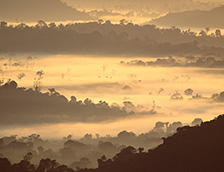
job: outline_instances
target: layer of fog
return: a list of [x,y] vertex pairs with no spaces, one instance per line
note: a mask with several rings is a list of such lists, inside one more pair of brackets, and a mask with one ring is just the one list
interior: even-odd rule
[[[78,168],[91,167],[96,167],[97,163],[97,159],[101,158],[103,156],[110,158],[123,149],[131,145],[137,148],[146,149],[156,148],[155,147],[162,143],[162,139],[166,137],[170,136],[175,133],[178,128],[186,125],[179,121],[171,122],[173,123],[157,121],[153,127],[145,133],[137,134],[131,131],[121,130],[113,136],[108,134],[103,136],[98,133],[94,135],[91,133],[87,133],[79,138],[75,138],[73,133],[63,137],[53,138],[57,140],[46,140],[42,138],[39,134],[29,134],[26,136],[10,135],[6,135],[0,139],[0,157],[6,157],[13,163],[19,162],[28,152],[32,157],[32,164],[33,162],[36,166],[42,158],[49,158],[54,159],[59,162],[67,165],[74,169],[80,167]],[[200,125],[203,120],[199,118],[195,118],[189,125]],[[53,127],[67,127],[69,126],[61,126],[50,126]],[[48,131],[47,127],[44,131]],[[137,120],[136,122],[142,122]],[[54,136],[54,133],[50,134]]]
[[[84,123],[77,121],[70,122],[70,124],[63,122],[56,124],[25,126],[8,126],[8,128],[2,128],[1,134],[14,133],[21,135],[25,134],[38,133],[35,131],[43,131],[39,133],[45,137],[51,137],[53,133],[57,132],[61,136],[72,132],[78,137],[87,132],[93,132],[103,134],[114,134],[125,129],[140,133],[148,130],[156,120],[164,119],[166,121],[174,121],[178,119],[184,122],[189,122],[195,116],[202,118],[204,120],[208,120],[222,112],[223,101],[219,101],[222,96],[223,87],[222,72],[217,75],[216,70],[211,68],[207,69],[198,68],[160,67],[124,66],[119,62],[132,60],[129,58],[98,58],[60,55],[54,56],[45,56],[37,58],[10,54],[9,57],[1,60],[1,75],[3,80],[13,79],[18,82],[19,87],[33,88],[34,84],[39,84],[43,92],[48,92],[48,88],[53,88],[62,95],[65,95],[69,101],[72,94],[79,100],[84,100],[89,97],[96,105],[101,100],[105,101],[110,104],[115,103],[122,106],[124,101],[130,101],[141,111],[150,111],[154,105],[157,114],[138,114],[118,120],[108,115],[108,119],[116,121],[105,123]],[[185,95],[187,89],[193,89],[192,95]],[[149,59],[140,59],[146,61]]]

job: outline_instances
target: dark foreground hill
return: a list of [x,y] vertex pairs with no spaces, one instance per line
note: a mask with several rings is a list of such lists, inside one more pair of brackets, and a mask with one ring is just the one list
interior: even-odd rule
[[[147,153],[141,152],[141,148],[137,154],[135,149],[131,147],[124,149],[111,160],[99,159],[99,169],[94,170],[97,172],[223,172],[224,170],[224,116],[222,115],[212,121],[203,123],[201,126],[190,127],[188,126],[179,128],[177,133],[170,137],[164,139],[164,143],[153,150],[149,150]],[[81,172],[88,172],[93,170],[84,170]]]
[[[224,115],[221,115],[212,121],[203,123],[199,126],[192,127],[186,126],[178,129],[177,133],[165,139],[163,144],[154,149],[147,152],[143,152],[143,148],[136,149],[130,146],[124,149],[112,159],[108,159],[104,156],[97,161],[99,165],[97,169],[81,169],[76,171],[83,172],[223,172],[224,170]],[[64,165],[58,164],[55,160],[43,159],[40,161],[39,166],[35,166],[30,163],[32,156],[31,152],[24,156],[24,160],[17,164],[12,164],[5,158],[0,158],[0,171],[3,172],[73,172],[75,171]]]

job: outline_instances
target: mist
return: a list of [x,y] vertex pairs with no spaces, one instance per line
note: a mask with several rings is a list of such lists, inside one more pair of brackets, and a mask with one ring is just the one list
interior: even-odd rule
[[224,0],[214,1],[170,0],[166,1],[144,0],[140,1],[130,0],[111,1],[103,0],[0,0],[0,133],[0,172],[98,172],[193,171],[201,171],[206,172],[217,171],[223,171],[223,127],[224,118],[223,114],[224,96],[223,80],[224,70],[224,27],[221,21],[224,16]]

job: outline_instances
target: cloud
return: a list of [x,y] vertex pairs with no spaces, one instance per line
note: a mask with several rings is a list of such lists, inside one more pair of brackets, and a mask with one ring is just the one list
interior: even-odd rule
[[211,68],[212,69],[198,69],[197,72],[202,73],[214,75],[224,75],[224,70],[220,68],[219,69],[215,69],[215,70]]
[[47,87],[53,87],[58,90],[59,89],[72,90],[81,93],[86,93],[94,91],[95,93],[116,92],[120,90],[121,92],[123,87],[124,88],[125,85],[122,84],[117,82],[98,82],[100,83],[95,83],[81,84],[67,85],[55,86],[49,85],[46,87],[43,88],[47,89]]

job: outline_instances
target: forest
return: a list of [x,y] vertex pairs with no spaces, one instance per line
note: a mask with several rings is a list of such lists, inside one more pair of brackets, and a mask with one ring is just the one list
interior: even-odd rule
[[[224,140],[223,138],[224,116],[222,114],[210,122],[204,122],[198,119],[193,122],[194,126],[188,126],[178,127],[175,134],[162,138],[162,144],[155,148],[155,147],[146,150],[142,147],[136,148],[129,146],[117,149],[117,154],[110,158],[107,158],[104,153],[112,151],[114,153],[117,147],[110,142],[100,141],[98,145],[98,151],[103,150],[101,153],[102,157],[97,160],[98,164],[98,168],[89,168],[91,163],[89,159],[85,157],[82,158],[78,161],[73,162],[71,166],[61,165],[54,158],[55,152],[49,149],[45,151],[42,146],[37,147],[38,153],[32,149],[33,144],[46,144],[46,142],[41,139],[39,135],[33,135],[16,140],[15,136],[9,137],[1,138],[1,145],[0,150],[8,149],[8,151],[20,151],[21,154],[24,150],[30,151],[28,153],[24,154],[23,159],[18,163],[11,164],[7,158],[5,158],[1,154],[0,163],[0,167],[1,171],[6,172],[16,171],[21,172],[45,172],[43,171],[52,172],[62,171],[69,172],[75,171],[84,172],[92,171],[97,172],[119,171],[123,172],[126,171],[130,172],[139,171],[150,171],[154,172],[161,171],[190,171],[194,172],[202,170],[206,172],[213,170],[221,172],[224,166],[222,157],[224,152],[223,147]],[[72,153],[76,148],[76,153],[82,150],[86,152],[90,151],[89,146],[83,143],[77,141],[71,140],[71,136],[69,136],[64,138],[64,148],[59,151],[70,160],[73,158]],[[44,155],[53,158],[44,158],[40,160],[39,165],[34,165],[30,163],[31,159],[39,156]],[[116,139],[120,137],[133,137],[133,133],[121,132]],[[153,132],[162,131],[163,123],[157,123]],[[81,141],[95,141],[87,134]],[[76,170],[72,168],[76,166]],[[167,130],[170,128],[170,125]]]
[[224,53],[223,47],[224,43],[224,39],[222,35],[221,30],[217,29],[214,33],[209,33],[210,28],[207,28],[198,33],[190,30],[182,30],[176,27],[166,28],[159,28],[154,25],[141,25],[134,24],[124,19],[122,19],[119,24],[112,24],[109,20],[105,21],[101,20],[97,22],[75,23],[63,24],[56,25],[55,23],[47,23],[41,20],[34,26],[29,26],[24,23],[17,25],[7,25],[7,22],[1,21],[0,26],[1,31],[0,34],[1,38],[0,45],[0,49],[1,53],[13,52],[16,53],[25,53],[29,52],[53,54],[76,54],[83,55],[88,54],[101,56],[106,55],[134,57],[139,56],[145,57],[172,56],[185,56],[194,55],[222,57]]
[[0,0],[0,172],[224,172],[224,87],[224,26],[223,22],[224,12],[224,0],[110,0]]

